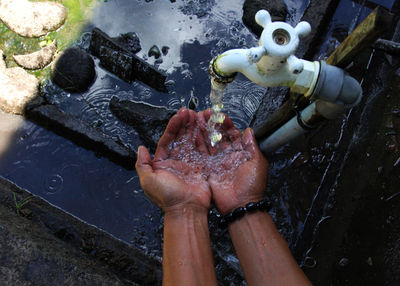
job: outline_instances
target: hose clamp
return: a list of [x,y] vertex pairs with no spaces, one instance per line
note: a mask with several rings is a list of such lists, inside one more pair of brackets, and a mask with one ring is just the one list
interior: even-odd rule
[[227,77],[225,76],[219,75],[215,69],[214,64],[218,56],[216,56],[210,61],[209,68],[209,73],[211,76],[217,83],[226,84],[233,82],[237,74],[238,73],[233,73],[232,76]]

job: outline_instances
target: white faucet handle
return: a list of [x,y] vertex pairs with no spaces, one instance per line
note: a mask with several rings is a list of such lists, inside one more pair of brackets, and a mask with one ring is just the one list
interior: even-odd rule
[[257,46],[259,47],[254,47],[249,49],[247,54],[249,61],[253,63],[257,63],[267,52],[264,46]]
[[264,28],[265,28],[265,26],[272,22],[271,17],[268,11],[264,10],[260,10],[256,13],[255,18],[256,22],[261,26]]
[[311,31],[311,27],[309,23],[305,21],[301,21],[303,22],[298,23],[295,28],[294,28],[298,35],[299,36],[307,36]]
[[302,72],[304,67],[302,60],[298,59],[296,56],[292,55],[287,58],[288,67],[291,72],[295,74],[298,74]]

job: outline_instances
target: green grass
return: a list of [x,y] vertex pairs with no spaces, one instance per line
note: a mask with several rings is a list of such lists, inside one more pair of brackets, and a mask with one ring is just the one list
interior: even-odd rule
[[[14,67],[18,65],[12,60],[12,55],[17,54],[27,54],[39,50],[43,44],[43,41],[48,42],[55,39],[57,41],[58,51],[62,50],[68,47],[81,36],[83,28],[90,19],[91,13],[96,4],[99,3],[104,2],[104,0],[57,0],[56,2],[63,4],[68,10],[68,16],[66,21],[63,26],[56,31],[51,32],[41,37],[35,38],[28,38],[22,37],[9,30],[7,26],[2,22],[0,20],[0,48],[7,57],[6,60],[8,67]],[[41,70],[33,71],[31,73],[42,79],[49,75],[49,66]],[[39,0],[33,0],[35,1],[40,2]]]
[[31,196],[27,197],[22,200],[18,202],[16,196],[15,192],[14,194],[13,192],[13,198],[16,209],[17,214],[20,215],[20,212],[23,207],[28,203],[30,202],[33,197],[34,196]]

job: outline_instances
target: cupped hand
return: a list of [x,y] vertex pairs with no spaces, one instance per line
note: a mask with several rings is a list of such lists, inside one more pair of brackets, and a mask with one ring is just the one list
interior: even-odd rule
[[197,122],[196,115],[194,111],[183,108],[175,115],[171,119],[163,135],[159,141],[155,155],[152,161],[149,151],[141,145],[138,150],[138,158],[136,164],[136,169],[138,173],[141,185],[146,195],[154,202],[166,212],[190,206],[200,207],[209,210],[211,199],[211,191],[203,167],[204,154],[208,152],[202,132],[200,132]]
[[[220,142],[214,147],[210,146],[210,141],[206,139],[208,152],[210,155],[204,168],[205,168],[208,174],[208,182],[212,191],[212,197],[219,211],[223,214],[230,212],[240,206],[244,206],[250,202],[256,202],[263,199],[267,181],[268,163],[259,149],[252,130],[248,127],[243,134],[234,125],[230,118],[226,117],[220,128],[223,136]],[[207,128],[207,122],[212,112],[209,109],[204,112],[200,112],[196,115],[204,137],[208,135]]]

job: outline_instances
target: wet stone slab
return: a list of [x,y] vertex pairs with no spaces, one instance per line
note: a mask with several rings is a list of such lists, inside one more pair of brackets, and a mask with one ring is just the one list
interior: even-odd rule
[[92,54],[100,59],[100,63],[108,70],[124,80],[130,82],[134,80],[139,80],[160,91],[164,92],[168,91],[165,85],[166,76],[163,72],[159,71],[134,54],[141,49],[139,41],[135,33],[125,34],[118,37],[112,38],[96,27],[92,32],[89,50]]
[[163,133],[170,119],[177,111],[177,110],[150,105],[143,102],[124,100],[120,100],[114,96],[110,102],[110,109],[116,116],[120,120],[133,127],[139,132],[139,136],[145,145],[149,147],[152,152],[155,152],[157,144]]
[[34,196],[10,182],[0,177],[0,280],[7,285],[159,285],[161,281],[161,266],[159,262],[144,255],[127,244],[96,228],[87,224],[51,205],[38,197]]
[[128,169],[133,169],[136,158],[136,151],[124,146],[122,142],[118,142],[109,136],[98,130],[85,121],[62,111],[55,106],[47,104],[43,104],[26,110],[25,115],[30,119],[64,137],[68,138],[79,145],[95,151],[102,155],[107,157]]

